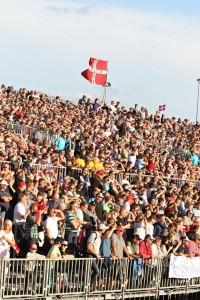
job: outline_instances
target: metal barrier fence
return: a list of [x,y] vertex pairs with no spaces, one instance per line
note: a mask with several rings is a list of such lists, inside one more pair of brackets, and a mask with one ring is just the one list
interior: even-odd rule
[[[41,142],[42,142],[47,139],[49,146],[54,145],[56,140],[59,136],[59,135],[55,133],[51,133],[49,129],[42,128],[42,129],[38,127],[33,127],[26,125],[16,124],[8,122],[6,124],[6,128],[10,130],[12,130],[16,133],[22,135],[27,134],[30,141],[33,141],[33,139],[37,139]],[[69,149],[75,150],[75,139],[70,139],[69,142]]]
[[[23,259],[0,260],[0,299],[19,299],[35,298],[52,299],[56,296],[60,296],[64,299],[129,299],[137,298],[144,299],[171,299],[172,295],[175,300],[177,294],[188,295],[190,299],[200,293],[200,278],[196,278],[188,280],[182,279],[168,279],[169,266],[168,259],[156,259],[152,260],[147,264],[142,264],[139,266],[137,259],[129,260],[125,258],[118,260],[111,260],[109,264],[104,259],[97,261],[95,259],[81,258],[66,260],[53,260],[45,259],[41,260]],[[98,266],[98,273],[96,285],[92,287],[91,282],[92,266],[95,261]]]
[[[49,142],[49,146],[56,143],[55,142],[55,141],[58,136],[56,133],[52,133],[46,128],[34,127],[26,125],[18,124],[16,124],[12,122],[6,122],[6,126],[8,130],[9,129],[13,130],[18,134],[22,135],[25,134],[29,134],[29,138],[30,142],[33,138],[37,138],[41,141],[46,140]],[[168,157],[170,157],[178,154],[181,159],[187,157],[187,153],[189,149],[188,150],[183,148],[177,147],[167,146],[169,147],[164,147],[163,150],[165,149],[168,153]],[[71,139],[70,142],[70,149],[75,149],[75,139]],[[160,146],[158,143],[158,147],[160,148]]]
[[[68,175],[66,167],[62,166],[45,165],[39,164],[33,164],[32,167],[33,168],[37,169],[38,172],[44,173],[47,178],[52,182],[53,180],[57,180],[59,178],[63,178],[67,175]],[[187,183],[191,184],[191,182],[195,186],[200,189],[200,181],[187,179],[178,179],[166,177],[159,177],[162,179],[168,182],[169,182],[173,180],[177,187],[181,187],[183,184]],[[132,173],[128,173],[129,175],[129,179],[128,179],[130,183],[134,181],[139,177],[143,180],[148,179],[146,180],[150,181],[156,176],[149,175],[145,175],[141,174],[141,175]],[[72,168],[69,175],[77,180],[78,179],[82,173],[82,169],[80,168]],[[122,184],[123,176],[124,173],[119,172],[115,174],[115,176],[116,180],[121,184]],[[9,168],[11,169],[12,163],[11,161],[0,161],[0,171],[1,171],[4,164],[9,164]]]
[[51,182],[58,179],[59,178],[63,178],[67,175],[67,171],[66,167],[56,166],[49,165],[33,164],[32,167],[38,171],[38,175],[41,176],[43,175],[40,173],[43,173]]
[[[200,181],[196,180],[185,179],[175,178],[160,176],[159,178],[168,182],[173,181],[177,187],[180,187],[186,183],[193,184],[198,188],[200,188]],[[156,176],[148,175],[144,175],[142,174],[140,175],[132,173],[129,173],[129,181],[130,183],[137,179],[138,177],[142,178],[142,180],[148,179],[150,181]],[[117,175],[121,182],[124,174],[122,172],[120,176],[120,174]]]

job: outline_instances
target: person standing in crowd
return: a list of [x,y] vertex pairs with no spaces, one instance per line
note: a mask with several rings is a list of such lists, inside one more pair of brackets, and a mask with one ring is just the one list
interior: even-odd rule
[[[105,232],[108,228],[105,224],[101,223],[100,225],[99,223],[98,229],[97,231],[91,232],[90,236],[88,237],[87,244],[87,257],[90,258],[96,258],[97,260],[101,259],[100,249],[101,243],[101,237]],[[99,274],[99,270],[98,265],[96,260],[94,260],[93,259],[92,264],[91,284],[92,289],[96,290],[96,286],[97,282],[96,281]]]
[[[27,261],[25,264],[25,268],[26,272],[25,277],[25,285],[26,293],[29,294],[31,289],[31,293],[33,294],[40,293],[40,290],[44,284],[44,283],[39,280],[38,279],[38,266],[37,264],[40,259],[40,263],[41,265],[41,260],[46,259],[46,256],[39,254],[36,252],[38,248],[36,243],[31,243],[29,246],[28,253],[27,251],[26,257]],[[38,292],[37,290],[38,288]]]
[[25,206],[27,199],[25,195],[23,194],[19,194],[18,198],[18,202],[14,209],[13,226],[14,224],[14,235],[17,243],[21,245],[23,241],[25,233],[25,225],[26,219],[30,212],[29,208],[26,212],[25,207]]
[[158,216],[158,220],[154,225],[154,231],[153,236],[155,237],[159,236],[157,237],[162,237],[162,235],[164,231],[167,226],[165,218],[166,218],[165,216],[161,214],[161,215]]
[[69,140],[68,140],[65,132],[63,132],[61,137],[58,137],[56,140],[55,144],[57,147],[58,151],[67,150],[69,149]]
[[[58,236],[58,222],[63,221],[64,221],[65,217],[63,212],[60,210],[55,209],[54,207],[50,207],[49,209],[48,207],[47,218],[45,222],[45,237],[43,249],[46,256],[54,243],[54,241]],[[57,214],[59,215],[57,218]]]
[[[115,232],[111,237],[111,254],[112,258],[117,260],[116,274],[114,275],[117,277],[118,273],[122,280],[124,275],[125,275],[125,264],[123,263],[124,259],[123,261],[124,253],[126,257],[130,259],[131,257],[126,246],[123,236],[124,228],[120,225],[119,224],[116,228]],[[112,278],[111,279],[111,288],[113,289],[114,287],[116,278]]]
[[79,220],[77,215],[78,205],[76,202],[77,201],[71,201],[69,205],[69,210],[66,217],[65,221],[66,225],[65,232],[65,240],[68,241],[69,244],[74,245],[75,248],[77,246],[78,236],[78,230],[81,225],[81,221]]
[[24,237],[25,241],[24,241],[27,245],[28,249],[31,243],[37,243],[38,239],[38,228],[41,224],[42,216],[43,211],[41,210],[38,211],[38,208],[33,202],[30,207],[30,212],[27,217],[26,219],[25,228],[25,235]]
[[123,235],[124,230],[122,226],[120,225],[119,224],[116,228],[116,232],[113,234],[111,238],[112,250],[111,250],[113,258],[121,259],[124,257],[124,253],[129,259],[130,256],[124,240],[122,235]]
[[68,243],[67,241],[62,241],[61,248],[60,246],[60,251],[62,258],[66,259],[73,258],[74,258],[74,255],[73,254],[69,254],[67,253]]
[[13,232],[12,231],[12,223],[11,221],[7,219],[4,223],[3,229],[1,230],[0,231],[0,258],[2,259],[4,258],[9,259],[10,257],[10,247],[16,248],[16,245]]
[[0,183],[0,228],[2,228],[3,223],[5,219],[6,213],[9,210],[10,206],[10,202],[12,199],[12,197],[9,192],[8,188],[9,184],[4,180],[3,179]]
[[139,247],[139,252],[143,260],[143,263],[146,264],[149,260],[150,259],[152,258],[152,247],[151,249],[152,240],[151,236],[148,234],[146,235],[144,240],[140,242]]
[[60,237],[57,237],[54,241],[52,245],[47,254],[47,258],[48,258],[54,261],[51,263],[51,267],[50,284],[50,288],[52,288],[55,282],[56,284],[56,293],[60,293],[60,284],[61,283],[57,282],[58,273],[58,269],[57,266],[55,262],[60,259],[62,259],[62,256],[60,251],[61,245],[63,241],[64,240]]
[[139,252],[139,243],[141,240],[140,236],[136,234],[134,235],[133,236],[131,242],[128,242],[128,246],[127,247],[130,257],[133,258],[133,263],[132,261],[133,266],[133,270],[131,269],[130,279],[137,280],[138,276],[141,276],[142,274],[142,258],[140,253]]
[[151,243],[152,253],[152,257],[153,259],[162,258],[164,256],[162,251],[161,246],[162,241],[161,237],[155,237],[155,240],[154,238],[152,245]]
[[90,178],[88,169],[85,167],[84,169],[83,167],[82,174],[80,176],[80,182],[84,184],[83,188],[84,194],[84,195],[87,199],[89,196],[89,190],[91,186]]

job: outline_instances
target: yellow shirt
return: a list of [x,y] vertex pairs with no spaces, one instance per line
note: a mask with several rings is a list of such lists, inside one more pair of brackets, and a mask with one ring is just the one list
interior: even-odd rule
[[93,161],[89,161],[88,166],[89,169],[93,169],[94,167],[94,162]]
[[103,163],[99,162],[98,163],[94,163],[94,168],[98,170],[103,170],[104,168]]
[[73,167],[79,167],[84,168],[85,166],[85,161],[83,159],[79,158],[75,159],[75,160],[73,164]]

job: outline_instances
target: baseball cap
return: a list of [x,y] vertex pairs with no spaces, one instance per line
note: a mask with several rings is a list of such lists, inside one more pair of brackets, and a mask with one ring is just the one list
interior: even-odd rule
[[66,241],[62,241],[62,245],[64,245],[68,246],[68,242]]
[[0,182],[0,185],[8,185],[6,186],[10,185],[6,182],[8,181],[3,180]]
[[98,196],[102,198],[104,198],[103,194],[101,193],[97,193],[96,196]]
[[132,195],[128,195],[126,198],[127,201],[131,200],[132,201],[133,200],[133,196]]
[[98,229],[101,230],[108,229],[108,228],[104,223],[100,223],[102,224],[99,224]]
[[138,234],[134,234],[136,235],[133,235],[133,239],[135,239],[139,241],[140,240],[141,240],[140,236]]
[[24,187],[26,184],[25,182],[21,181],[20,183],[19,181],[18,188]]
[[121,225],[118,225],[116,228],[117,231],[124,232],[124,230]]
[[104,175],[104,171],[102,170],[98,170],[97,173],[99,175]]

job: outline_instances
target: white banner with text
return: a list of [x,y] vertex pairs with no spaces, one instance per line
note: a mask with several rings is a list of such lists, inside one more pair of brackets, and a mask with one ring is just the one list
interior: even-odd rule
[[200,257],[193,257],[191,258],[183,256],[176,256],[172,254],[171,257],[170,261],[169,274],[169,278],[175,278],[188,279],[193,278],[200,277]]

